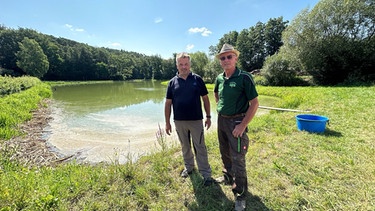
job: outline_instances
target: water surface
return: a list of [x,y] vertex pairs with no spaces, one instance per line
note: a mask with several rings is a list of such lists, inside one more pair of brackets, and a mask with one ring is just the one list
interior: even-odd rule
[[[155,151],[160,147],[157,143],[156,134],[160,126],[164,131],[164,107],[166,86],[160,84],[160,81],[128,81],[123,82],[83,84],[54,87],[53,97],[54,101],[52,107],[53,111],[52,115],[53,119],[47,131],[47,139],[49,144],[58,152],[65,156],[69,156],[73,155],[78,161],[87,162],[115,162],[124,163],[130,158],[136,158],[145,154]],[[215,132],[217,117],[215,110],[216,108],[213,97],[213,93],[210,89],[209,94],[211,102],[212,127],[206,132]],[[272,106],[278,99],[262,96],[260,96],[260,102],[268,106]],[[166,138],[167,144],[179,144],[175,132]],[[266,111],[258,108],[258,114]],[[171,128],[174,129],[173,123]]]

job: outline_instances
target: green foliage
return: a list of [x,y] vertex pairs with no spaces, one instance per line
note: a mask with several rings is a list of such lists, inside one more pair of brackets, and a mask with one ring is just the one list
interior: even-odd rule
[[[241,52],[238,64],[240,68],[249,71],[263,68],[264,62],[266,58],[278,52],[282,53],[282,59],[275,59],[273,73],[279,73],[285,66],[277,67],[276,63],[288,61],[288,70],[293,75],[289,76],[284,75],[280,76],[272,75],[271,82],[260,81],[264,84],[271,84],[275,82],[285,84],[304,85],[304,81],[294,77],[295,71],[298,76],[311,77],[311,82],[315,84],[328,85],[347,83],[364,84],[373,83],[375,79],[374,67],[375,55],[375,39],[374,14],[375,6],[373,0],[322,0],[310,11],[306,9],[301,11],[288,27],[282,17],[272,18],[266,23],[259,22],[255,25],[240,31],[231,31],[223,35],[218,44],[209,47],[209,55],[214,56],[218,53],[224,43],[232,44]],[[2,69],[1,74],[5,73],[15,75],[24,74],[18,65],[17,67],[15,53],[21,50],[19,44],[25,38],[36,41],[47,57],[49,65],[48,71],[44,75],[43,80],[73,80],[77,81],[88,80],[168,79],[174,76],[176,72],[176,66],[173,59],[162,59],[158,56],[146,56],[140,53],[93,47],[67,39],[44,35],[33,30],[21,28],[16,30],[0,27],[0,61],[1,67],[6,69],[6,73]],[[208,81],[213,81],[214,75],[220,71],[215,62],[207,61],[203,58],[199,62],[199,66],[193,67],[193,71],[198,73]],[[36,72],[43,71],[43,68],[37,68]],[[30,66],[33,64],[24,62],[24,65]]]
[[176,75],[177,70],[175,60],[175,58],[170,58],[172,59],[163,60],[162,62],[163,66],[162,64],[163,71],[162,69],[162,75],[161,79],[169,79]]
[[145,78],[157,79],[161,79],[163,76],[163,69],[162,64],[163,66],[162,58],[157,56],[152,56],[149,61],[149,67],[148,69],[151,74],[151,76]]
[[315,84],[330,85],[337,84],[346,80],[350,77],[357,76],[358,79],[364,81],[373,80],[375,56],[375,31],[374,22],[375,16],[373,12],[369,12],[375,10],[375,5],[372,0],[354,1],[338,0],[321,0],[310,12],[307,10],[302,11],[292,22],[285,32],[283,36],[284,45],[281,51],[285,51],[286,60],[290,60],[301,72],[306,72],[313,76]]
[[266,79],[263,75],[253,75],[253,78],[256,85],[259,85],[266,86],[268,83]]
[[22,70],[26,72],[27,75],[34,76],[38,78],[42,78],[44,74],[48,71],[49,67],[49,63],[47,57],[44,53],[42,49],[36,41],[32,39],[25,37],[19,44],[19,46],[20,50],[16,53],[17,61],[17,66],[21,68]]
[[289,63],[288,61],[284,59],[278,54],[267,58],[263,70],[262,68],[262,72],[269,84],[269,85],[278,86],[288,86],[293,85],[293,81],[295,80],[296,76],[296,71],[290,68]]
[[210,83],[214,83],[215,80],[218,74],[222,73],[223,71],[222,67],[220,65],[219,60],[215,59],[214,59],[210,61],[209,62],[205,67],[205,78],[204,78],[206,82]]
[[21,41],[21,40],[18,35],[17,31],[5,28],[1,28],[0,33],[0,55],[1,67],[6,68],[4,69],[12,70],[16,69],[16,59],[15,54],[19,49],[18,42]]
[[225,43],[229,44],[233,46],[236,46],[237,41],[239,34],[237,31],[231,31],[226,34],[224,34],[222,38],[220,38],[219,42],[216,46],[216,47],[213,46],[209,49],[212,51],[210,52],[212,56],[214,56],[218,53],[219,53],[222,47]]
[[286,27],[287,22],[283,21],[282,17],[275,19],[270,19],[266,24],[259,22],[253,27],[250,27],[249,30],[242,30],[238,38],[237,43],[237,49],[241,52],[240,57],[240,61],[241,67],[247,71],[251,71],[257,69],[261,69],[263,65],[264,60],[269,56],[274,55],[279,49],[282,46],[281,37],[283,31]]
[[[164,60],[159,56],[147,56],[139,53],[120,50],[93,47],[88,45],[63,38],[58,38],[48,35],[42,34],[30,29],[20,28],[16,30],[3,27],[0,30],[0,61],[1,67],[7,70],[14,75],[25,75],[24,71],[39,78],[41,74],[43,80],[69,80],[73,81],[94,80],[117,80],[140,79],[166,79],[175,74],[176,70],[174,62],[170,59]],[[28,51],[34,48],[33,54],[28,53]],[[44,68],[47,66],[47,62],[49,63],[46,73]],[[41,52],[45,54],[46,58],[42,56]]]
[[8,95],[22,91],[27,89],[41,82],[38,78],[32,77],[26,77],[28,76],[22,77],[16,77],[4,76],[0,76],[0,96]]
[[[4,139],[6,140],[20,134],[18,126],[19,124],[31,119],[32,115],[32,111],[37,108],[38,104],[41,99],[47,98],[52,96],[52,92],[49,85],[42,83],[39,79],[30,77],[25,77],[17,78],[13,79],[9,77],[4,78],[0,78],[0,80],[9,81],[7,90],[17,90],[12,92],[14,94],[7,95],[1,98],[0,99],[0,139]],[[18,90],[16,89],[19,87],[28,87],[27,91],[23,89]],[[19,91],[24,90],[21,92]]]
[[199,75],[203,78],[205,77],[206,71],[205,73],[205,68],[207,65],[209,61],[207,55],[203,52],[195,52],[197,53],[192,53],[190,54],[192,63],[191,66],[191,71]]
[[224,43],[228,43],[236,47],[240,51],[239,62],[239,66],[244,70],[249,72],[256,69],[261,69],[264,61],[266,57],[275,54],[279,49],[282,44],[281,37],[283,30],[287,27],[287,22],[284,22],[282,17],[271,19],[266,23],[259,22],[254,26],[253,26],[248,29],[244,29],[239,33],[235,31],[232,31],[222,37],[216,47],[211,47],[210,51],[216,50],[216,52],[211,52],[211,54],[215,55],[219,52],[221,48]]
[[270,57],[267,57],[263,68],[261,72],[264,77],[264,81],[262,81],[261,85],[282,86],[304,86],[309,85],[309,83],[301,78],[297,76],[297,72],[292,66],[290,60],[285,59],[285,58],[281,52]]

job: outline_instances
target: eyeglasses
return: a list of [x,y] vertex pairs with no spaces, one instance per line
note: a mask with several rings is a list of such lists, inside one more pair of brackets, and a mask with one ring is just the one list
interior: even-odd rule
[[226,60],[224,59],[231,60],[233,57],[233,55],[227,55],[229,56],[224,57],[226,56],[220,57],[221,62],[222,61]]

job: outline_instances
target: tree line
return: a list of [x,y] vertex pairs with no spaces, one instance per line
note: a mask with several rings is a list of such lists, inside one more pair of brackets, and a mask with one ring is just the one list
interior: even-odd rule
[[[217,44],[210,46],[208,55],[202,52],[191,53],[192,61],[192,71],[200,75],[208,82],[213,82],[218,73],[222,72],[219,61],[213,57],[219,52],[222,45],[228,43],[236,47],[240,52],[238,66],[242,69],[249,72],[259,70],[264,77],[263,85],[299,85],[304,84],[300,76],[311,77],[314,83],[320,85],[333,85],[347,81],[375,81],[374,65],[375,61],[375,0],[321,0],[312,10],[304,9],[294,18],[290,24],[281,17],[269,19],[266,23],[259,22],[255,25],[240,31],[231,31],[225,34],[219,39]],[[174,58],[164,59],[157,55],[149,56],[135,52],[98,47],[94,47],[68,39],[43,34],[31,29],[23,28],[13,29],[0,25],[0,68],[0,75],[28,75],[35,76],[43,80],[114,80],[155,79],[160,80],[172,78],[177,72]]]
[[[375,0],[321,0],[311,10],[307,9],[302,10],[287,26],[281,24],[280,19],[270,19],[266,25],[259,23],[248,29],[243,30],[239,33],[235,31],[225,35],[220,40],[219,45],[210,49],[213,53],[224,43],[229,43],[235,46],[241,52],[240,61],[242,68],[246,70],[261,69],[261,74],[265,80],[260,84],[280,86],[309,85],[366,84],[375,82],[375,21]],[[305,82],[307,77],[310,83]]]
[[175,74],[175,65],[172,59],[165,60],[157,56],[148,56],[135,52],[94,47],[90,46],[86,44],[63,38],[58,38],[40,33],[32,29],[23,28],[11,29],[4,26],[0,26],[0,61],[1,67],[5,69],[2,74],[19,75],[30,75],[45,80],[116,80],[143,79],[161,79],[170,77]]
[[[120,80],[143,79],[167,79],[173,77],[177,71],[174,58],[168,59],[162,59],[159,55],[149,56],[134,52],[104,48],[93,47],[86,44],[63,38],[58,38],[40,33],[32,29],[23,28],[13,29],[0,26],[0,61],[1,67],[8,70],[12,70],[12,74],[17,74],[21,75],[25,74],[37,77],[44,80]],[[244,46],[237,45],[242,52],[240,60],[242,68],[248,71],[255,69],[260,69],[265,58],[275,53],[281,45],[281,33],[286,27],[287,22],[284,22],[281,18],[271,19],[266,24],[259,22],[255,28],[257,31],[248,35],[248,29],[244,29],[239,36]],[[213,81],[218,72],[222,71],[218,62],[214,60],[214,55],[218,53],[223,42],[220,42],[208,56],[202,52],[197,52],[191,53],[192,61],[192,70],[209,81]],[[237,39],[237,32],[230,32],[225,38],[235,34]],[[265,38],[257,39],[258,35]],[[253,32],[253,26],[249,30]],[[263,49],[263,45],[268,46]],[[175,57],[176,53],[172,55]]]

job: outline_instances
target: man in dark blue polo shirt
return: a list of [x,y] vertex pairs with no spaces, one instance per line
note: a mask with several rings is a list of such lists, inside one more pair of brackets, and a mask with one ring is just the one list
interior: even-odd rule
[[211,126],[210,105],[207,88],[201,77],[199,75],[195,74],[190,71],[191,59],[187,53],[181,53],[176,56],[176,62],[178,71],[177,75],[170,80],[168,86],[166,94],[165,111],[164,110],[166,125],[166,133],[170,135],[172,131],[170,120],[172,108],[173,108],[173,118],[181,146],[185,167],[181,174],[181,176],[185,178],[192,173],[195,165],[191,142],[193,143],[194,151],[198,169],[204,179],[204,185],[210,185],[214,182],[211,178],[211,169],[208,162],[208,158],[204,135],[203,117],[201,100],[202,98],[204,110],[206,114],[205,125],[207,129]]

